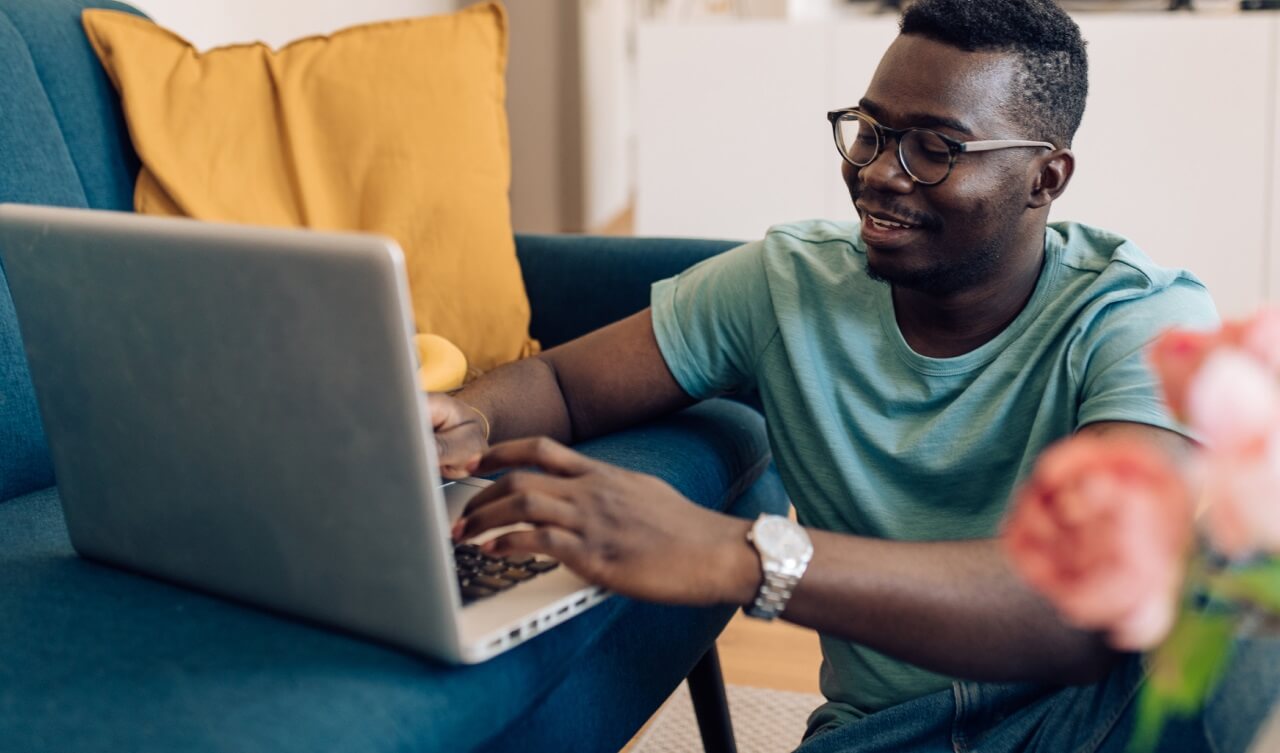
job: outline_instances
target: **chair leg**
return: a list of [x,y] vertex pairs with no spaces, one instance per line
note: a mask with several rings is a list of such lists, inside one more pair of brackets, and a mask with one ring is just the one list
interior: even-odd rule
[[718,654],[713,643],[686,678],[700,732],[705,753],[736,753],[736,747]]

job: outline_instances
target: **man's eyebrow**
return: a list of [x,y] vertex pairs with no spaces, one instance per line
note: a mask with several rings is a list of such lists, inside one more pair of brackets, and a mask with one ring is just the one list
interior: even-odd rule
[[[944,127],[971,136],[974,132],[967,126],[958,120],[948,117],[926,113],[907,113],[904,117],[904,121],[912,127]],[[859,108],[875,118],[880,119],[884,112],[883,108],[868,99],[864,98],[859,101]]]

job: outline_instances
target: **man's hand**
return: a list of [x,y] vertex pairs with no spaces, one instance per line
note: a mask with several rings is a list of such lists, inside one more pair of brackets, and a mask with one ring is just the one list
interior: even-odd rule
[[485,424],[487,420],[473,406],[443,393],[431,393],[428,400],[441,474],[446,478],[455,479],[473,475],[483,455],[488,449]]
[[650,601],[678,604],[746,603],[753,598],[761,578],[759,560],[746,538],[751,522],[712,512],[689,501],[661,480],[592,460],[548,438],[533,438],[498,444],[482,460],[475,472],[484,475],[506,468],[535,467],[546,474],[518,470],[510,473],[472,499],[452,531],[456,542],[473,537],[488,530],[519,523],[533,524],[534,528],[505,534],[484,545],[485,551],[499,556],[517,552],[545,554],[555,558],[587,580],[624,595]]

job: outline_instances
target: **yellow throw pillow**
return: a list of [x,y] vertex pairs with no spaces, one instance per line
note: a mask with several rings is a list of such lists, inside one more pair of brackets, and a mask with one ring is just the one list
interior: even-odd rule
[[139,212],[254,224],[376,232],[395,238],[405,250],[417,330],[442,336],[460,347],[476,372],[537,352],[528,334],[529,306],[515,252],[508,200],[510,160],[505,107],[506,15],[499,3],[486,3],[447,15],[371,24],[297,41],[276,52],[261,44],[229,46],[199,53],[185,40],[145,19],[115,11],[85,10],[82,20],[90,41],[121,96],[131,136],[142,163],[134,201]]

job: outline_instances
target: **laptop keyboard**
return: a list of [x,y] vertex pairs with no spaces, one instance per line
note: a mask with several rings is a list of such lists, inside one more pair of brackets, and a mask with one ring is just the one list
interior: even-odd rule
[[515,555],[508,557],[494,557],[483,553],[479,546],[469,544],[455,545],[455,558],[458,581],[464,605],[491,596],[528,581],[540,574],[554,570],[560,562],[543,557],[531,555]]

